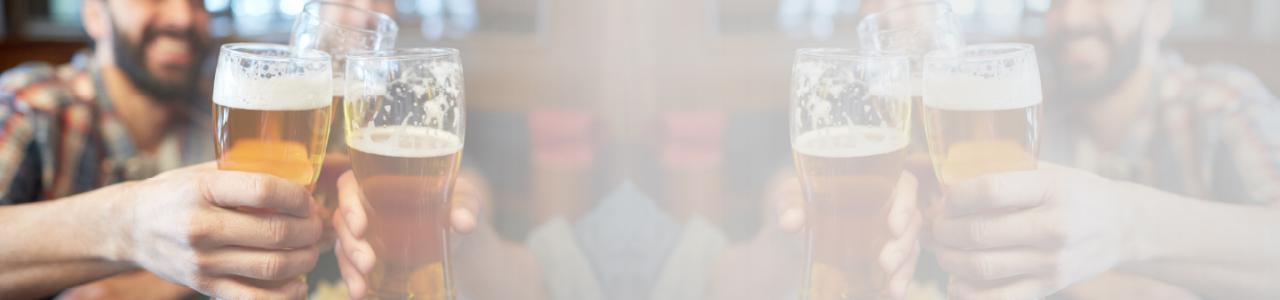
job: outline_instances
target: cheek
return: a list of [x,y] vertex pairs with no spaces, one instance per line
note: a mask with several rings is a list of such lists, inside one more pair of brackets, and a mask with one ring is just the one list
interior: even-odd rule
[[1106,68],[1110,61],[1111,54],[1110,49],[1106,43],[1096,38],[1089,38],[1068,42],[1065,46],[1061,57],[1059,57],[1061,64],[1073,71],[1075,76],[1086,77],[1099,76]]

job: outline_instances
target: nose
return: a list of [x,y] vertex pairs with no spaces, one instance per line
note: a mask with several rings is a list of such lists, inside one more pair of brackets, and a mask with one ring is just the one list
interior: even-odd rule
[[1086,28],[1095,24],[1098,20],[1099,12],[1096,8],[1098,4],[1094,3],[1088,3],[1092,0],[1059,0],[1053,2],[1052,10],[1049,14],[1050,26],[1060,29],[1073,29]]
[[161,16],[161,21],[159,25],[166,27],[183,29],[193,27],[198,15],[204,13],[204,9],[202,5],[202,1],[180,0],[165,0],[161,6],[160,14]]

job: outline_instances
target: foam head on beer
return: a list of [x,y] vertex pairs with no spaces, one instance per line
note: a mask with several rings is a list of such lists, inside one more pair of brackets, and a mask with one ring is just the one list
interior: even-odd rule
[[924,118],[931,154],[939,180],[944,183],[951,183],[991,173],[1035,169],[1038,154],[1042,96],[1039,72],[1033,46],[1024,44],[986,44],[970,46],[954,52],[937,51],[926,56],[923,77]]
[[311,185],[318,175],[328,138],[332,102],[331,98],[332,72],[329,56],[323,52],[315,50],[292,51],[284,45],[242,43],[223,45],[216,71],[213,94],[215,129],[215,151],[220,169],[265,173],[277,176],[302,185]]

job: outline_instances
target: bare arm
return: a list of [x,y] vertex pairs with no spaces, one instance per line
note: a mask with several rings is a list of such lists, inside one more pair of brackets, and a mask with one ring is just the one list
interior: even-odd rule
[[1132,263],[1122,264],[1122,269],[1192,289],[1202,295],[1217,299],[1280,299],[1280,244],[1280,209],[1269,207],[1233,205],[1192,199],[1132,184],[1124,184],[1136,194],[1132,198],[1136,202],[1134,235],[1135,259]]
[[212,297],[240,299],[244,298],[295,299],[306,294],[306,285],[299,278],[315,265],[322,226],[319,205],[314,205],[306,189],[283,179],[252,173],[217,171],[212,163],[165,173],[147,180],[114,185],[80,195],[38,203],[0,207],[0,294],[22,298],[46,296],[62,289],[130,270],[145,269],[166,280],[185,285]]
[[1276,299],[1280,294],[1280,245],[1280,211],[1272,207],[1233,205],[1192,199],[1130,183],[1113,181],[1080,171],[1042,163],[1040,170],[995,174],[952,186],[943,213],[935,219],[932,230],[940,265],[953,276],[948,292],[956,299],[1008,297],[1018,299],[1044,297],[1081,281],[1094,278],[1107,271],[1117,269],[1187,288],[1198,294],[1218,299]]
[[46,201],[29,204],[0,207],[0,246],[0,275],[0,293],[20,299],[41,297],[51,295],[64,288],[84,283],[137,268],[131,264],[122,260],[120,240],[116,238],[122,230],[120,224],[121,214],[117,199],[121,186],[113,186],[92,192],[53,201]]

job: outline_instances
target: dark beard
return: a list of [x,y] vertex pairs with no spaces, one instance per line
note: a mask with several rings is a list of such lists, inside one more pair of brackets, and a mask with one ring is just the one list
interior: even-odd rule
[[[112,23],[112,38],[114,57],[116,64],[134,86],[157,101],[164,103],[179,103],[195,98],[198,93],[196,80],[200,73],[200,65],[204,60],[207,54],[207,45],[193,29],[177,30],[166,28],[158,28],[149,26],[144,29],[142,36],[137,43],[133,43],[118,30],[114,19],[109,19]],[[186,41],[190,45],[192,53],[191,66],[179,81],[164,81],[148,70],[145,61],[147,55],[145,47],[161,35]]]
[[[1124,84],[1137,70],[1141,59],[1141,35],[1136,32],[1123,40],[1117,40],[1111,30],[1104,28],[1096,28],[1092,30],[1071,31],[1052,37],[1046,42],[1047,62],[1050,69],[1048,73],[1054,85],[1051,93],[1057,101],[1056,106],[1075,108],[1086,107],[1097,103]],[[1079,72],[1071,66],[1066,66],[1059,59],[1065,50],[1067,43],[1088,37],[1096,37],[1108,42],[1110,56],[1108,60],[1109,65],[1098,78],[1081,79],[1073,73]]]

